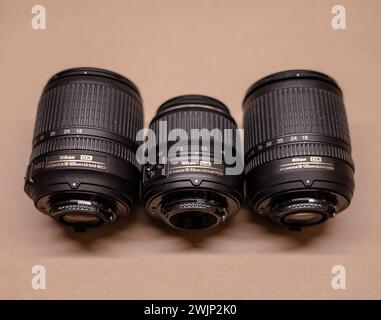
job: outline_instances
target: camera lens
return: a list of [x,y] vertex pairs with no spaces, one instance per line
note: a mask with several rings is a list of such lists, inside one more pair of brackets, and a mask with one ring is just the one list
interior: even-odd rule
[[143,165],[143,196],[147,211],[155,217],[161,219],[172,227],[183,230],[197,230],[215,227],[236,213],[241,206],[243,185],[242,174],[243,168],[239,173],[229,172],[226,168],[239,167],[231,159],[227,162],[228,154],[240,162],[235,140],[237,138],[236,125],[227,107],[218,100],[203,95],[187,95],[174,98],[161,105],[151,123],[150,128],[154,134],[154,143],[148,144],[148,151],[154,152],[154,161]]
[[25,191],[33,200],[37,209],[53,218],[60,223],[74,227],[75,230],[80,231],[114,221],[127,214],[139,194],[141,171],[136,159],[136,150],[138,146],[135,140],[136,133],[143,125],[142,101],[137,87],[125,77],[110,71],[93,68],[75,68],[60,72],[50,79],[44,89],[39,103],[34,133],[32,153],[26,176]]
[[270,75],[254,83],[249,89],[244,100],[245,160],[246,198],[255,212],[269,217],[275,222],[298,230],[303,227],[319,224],[343,210],[349,205],[354,192],[354,166],[351,156],[351,147],[347,120],[342,92],[336,82],[328,76],[319,72],[306,70],[290,70]]

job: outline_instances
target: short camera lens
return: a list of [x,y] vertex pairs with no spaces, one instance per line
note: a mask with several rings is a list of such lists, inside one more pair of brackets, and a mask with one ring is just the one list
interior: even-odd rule
[[151,161],[143,166],[143,195],[147,210],[150,214],[177,229],[188,230],[205,229],[215,227],[235,214],[241,206],[243,182],[241,175],[242,170],[230,174],[228,168],[232,169],[232,161],[226,161],[231,149],[231,157],[237,157],[236,142],[236,125],[227,107],[219,101],[209,97],[197,95],[186,95],[169,100],[160,106],[155,117],[151,122],[150,127],[155,137],[153,143],[148,144],[148,153],[152,152],[154,156]]

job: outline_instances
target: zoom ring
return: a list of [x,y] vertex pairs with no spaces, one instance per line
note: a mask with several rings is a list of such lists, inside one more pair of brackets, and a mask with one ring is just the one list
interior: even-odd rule
[[39,104],[36,125],[34,133],[34,138],[46,132],[68,126],[92,127],[107,130],[113,132],[134,142],[136,133],[142,126],[142,111],[138,100],[126,92],[115,88],[110,85],[87,81],[85,82],[76,82],[51,88],[43,94]]
[[304,87],[290,87],[276,90],[259,95],[253,99],[247,99],[245,103],[245,111],[246,113],[244,126],[246,131],[245,134],[245,155],[255,146],[260,144],[264,144],[269,140],[279,137],[292,134],[308,133],[319,134],[332,137],[337,139],[339,143],[350,146],[350,141],[345,109],[341,97],[335,93],[320,88]]

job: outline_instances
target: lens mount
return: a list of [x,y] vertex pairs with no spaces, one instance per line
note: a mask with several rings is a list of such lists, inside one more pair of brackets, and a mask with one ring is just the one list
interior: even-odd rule
[[224,222],[229,218],[236,214],[240,206],[240,200],[235,198],[231,195],[221,193],[215,190],[205,189],[179,188],[173,187],[178,191],[169,191],[155,196],[147,201],[147,210],[153,216],[163,221],[172,227],[181,230],[195,230],[210,229]]
[[52,201],[50,212],[51,216],[59,222],[72,227],[77,231],[84,231],[89,228],[96,227],[112,221],[116,218],[116,214],[111,207],[108,206],[104,203],[90,200],[72,199],[66,199],[68,200],[58,201],[50,200]]
[[305,195],[304,197],[300,197],[289,195],[288,199],[283,196],[283,200],[276,197],[270,201],[268,213],[271,219],[275,222],[284,225],[293,230],[299,230],[303,227],[312,226],[321,223],[334,216],[338,210],[337,207],[326,198],[318,198],[312,195],[312,196]]
[[46,195],[37,201],[35,205],[42,212],[50,216],[59,223],[72,227],[76,231],[80,232],[112,222],[116,220],[120,217],[126,215],[129,210],[129,206],[125,203],[123,203],[118,200],[97,194],[85,192],[60,192]]
[[184,198],[177,200],[170,201],[165,203],[161,215],[164,221],[171,226],[177,229],[186,230],[208,229],[216,226],[225,220],[226,216],[226,211],[222,203],[211,200],[207,200],[195,197],[191,198]]

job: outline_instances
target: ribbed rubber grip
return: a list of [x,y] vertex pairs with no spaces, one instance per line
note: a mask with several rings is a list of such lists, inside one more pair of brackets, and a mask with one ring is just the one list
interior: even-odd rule
[[235,136],[236,123],[230,114],[228,109],[224,104],[217,100],[206,96],[196,95],[185,95],[169,100],[160,106],[154,119],[151,122],[150,127],[155,133],[157,137],[160,134],[159,121],[166,121],[168,130],[179,129],[185,130],[190,137],[191,133],[191,129],[205,129],[209,130],[218,129],[224,134],[224,129],[231,129],[234,138]]

